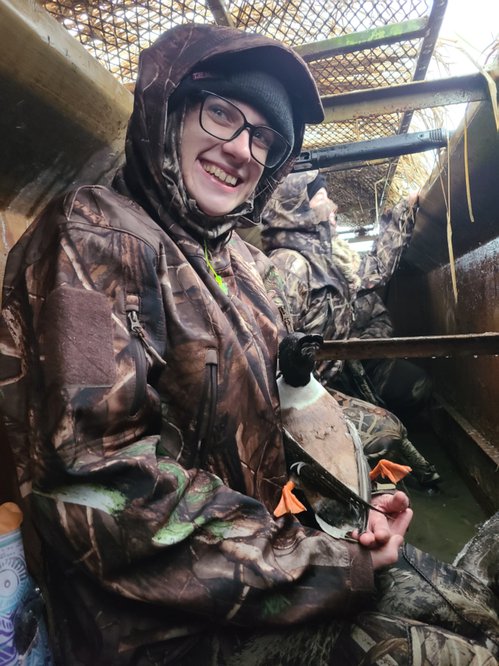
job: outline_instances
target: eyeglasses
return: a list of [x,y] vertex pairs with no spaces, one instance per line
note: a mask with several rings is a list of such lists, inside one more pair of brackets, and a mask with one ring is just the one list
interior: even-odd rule
[[201,104],[199,119],[200,125],[204,131],[216,138],[226,141],[231,141],[241,134],[245,129],[249,129],[249,146],[251,155],[255,161],[263,166],[273,168],[280,164],[290,151],[290,145],[281,134],[266,125],[254,125],[248,122],[244,114],[238,107],[228,100],[208,91],[201,91],[204,96]]

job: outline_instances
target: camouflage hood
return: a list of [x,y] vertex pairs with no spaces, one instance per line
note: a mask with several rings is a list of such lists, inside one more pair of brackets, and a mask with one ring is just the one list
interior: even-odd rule
[[293,250],[298,252],[309,261],[311,272],[310,289],[320,289],[330,286],[342,293],[348,294],[348,286],[341,272],[332,263],[332,230],[328,218],[330,210],[326,204],[311,209],[306,186],[316,178],[317,171],[289,175],[279,186],[266,206],[263,216],[262,242],[264,251],[268,255],[277,250]]
[[[218,238],[236,226],[249,226],[259,223],[264,206],[276,185],[289,171],[301,148],[305,123],[317,123],[323,121],[323,111],[315,84],[304,62],[288,48],[270,38],[244,33],[235,29],[203,25],[182,25],[170,31],[141,53],[135,95],[134,109],[129,124],[126,143],[126,164],[116,178],[115,185],[120,192],[131,196],[166,230],[170,225],[170,216],[203,238]],[[275,171],[265,170],[253,198],[225,217],[209,218],[209,229],[206,224],[207,217],[188,196],[184,186],[178,157],[183,118],[181,109],[169,113],[169,99],[184,77],[201,63],[231,71],[248,68],[259,69],[277,78],[284,86],[293,106],[295,143],[288,160]]]

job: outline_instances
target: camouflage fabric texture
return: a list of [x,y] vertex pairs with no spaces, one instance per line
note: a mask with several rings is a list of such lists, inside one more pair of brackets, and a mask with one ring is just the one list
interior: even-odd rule
[[[361,282],[360,291],[356,292],[347,278],[334,262],[332,228],[328,220],[329,210],[326,205],[310,208],[306,185],[316,177],[314,172],[289,175],[277,188],[264,211],[262,239],[264,249],[281,274],[284,283],[294,330],[322,335],[324,339],[347,339],[355,333],[356,302],[367,293],[360,305],[359,315],[368,318],[375,306],[379,316],[381,307],[369,290],[382,285],[390,278],[398,264],[403,249],[410,239],[414,223],[411,209],[402,203],[391,212],[383,215],[380,224],[380,236],[373,250],[362,258],[360,270]],[[340,361],[322,361],[316,368],[319,379],[339,401],[346,415],[358,429],[366,454],[372,465],[383,456],[412,467],[414,476],[421,481],[433,478],[435,470],[409,441],[405,427],[398,418],[387,410],[364,400],[345,394],[344,390],[353,389],[354,395],[361,393],[357,386],[350,384],[342,372],[344,363]],[[377,395],[367,386],[362,395],[371,397],[376,404]]]
[[388,310],[381,297],[377,291],[369,291],[358,296],[354,301],[353,305],[354,311],[353,324],[350,337],[367,338],[389,338],[393,336],[394,332],[393,324]]
[[[262,625],[301,622],[323,613],[356,608],[373,586],[368,552],[305,528],[289,516],[276,522],[271,515],[287,476],[280,430],[275,379],[279,317],[242,242],[235,240],[218,252],[215,266],[229,286],[229,296],[224,295],[205,267],[202,248],[177,229],[183,251],[143,213],[120,196],[101,188],[82,188],[51,209],[23,239],[9,262],[35,255],[5,296],[2,337],[4,360],[16,373],[3,380],[3,413],[24,494],[30,500],[48,560],[59,562],[50,588],[57,605],[57,624],[66,627],[72,643],[66,663],[106,663],[108,652],[125,663],[145,643],[198,632],[208,622]],[[128,312],[137,313],[143,337],[134,336]],[[309,584],[310,577],[317,580],[318,588]]]
[[[247,50],[287,65],[292,79],[304,79],[301,63],[287,50],[262,37],[210,26],[179,26],[142,56],[135,108],[127,139],[127,166],[116,181],[121,193],[105,187],[81,187],[52,203],[12,250],[7,265],[0,322],[0,414],[15,459],[26,515],[36,527],[45,561],[38,579],[48,604],[51,639],[60,666],[112,665],[266,663],[259,658],[274,633],[283,644],[293,633],[304,650],[319,649],[329,623],[329,643],[350,656],[343,663],[358,663],[357,635],[380,646],[399,638],[406,648],[410,621],[373,619],[367,637],[360,611],[369,606],[376,592],[370,554],[356,544],[333,538],[287,515],[275,521],[272,514],[286,476],[276,383],[277,345],[283,330],[278,309],[265,290],[263,274],[279,289],[266,259],[227,231],[227,224],[239,225],[238,217],[215,222],[221,236],[205,238],[211,262],[229,289],[225,295],[207,268],[204,243],[183,225],[189,210],[179,186],[178,133],[163,134],[170,90],[202,58]],[[269,177],[245,213],[250,223],[276,183]],[[421,631],[446,645],[446,634],[438,629],[424,626]],[[466,644],[480,664],[486,664],[483,648]],[[298,122],[293,155],[299,151],[303,125]],[[163,146],[169,142],[173,151],[164,165]],[[247,643],[256,644],[256,657],[244,650]]]
[[[162,182],[163,152],[153,152],[168,139],[159,136],[170,91],[202,56],[262,48],[267,57],[274,49],[296,79],[308,70],[291,52],[262,37],[206,26],[181,26],[142,55],[136,102],[127,138],[127,165],[117,181],[121,191],[134,192],[135,201],[104,187],[82,187],[53,202],[11,252],[6,272],[1,324],[2,418],[16,462],[21,490],[41,538],[47,562],[58,564],[47,573],[51,584],[44,589],[52,612],[52,635],[59,638],[63,664],[133,663],[143,646],[184,636],[187,644],[209,624],[272,626],[300,623],[324,614],[354,613],[372,590],[373,580],[369,554],[356,546],[304,527],[293,516],[274,521],[272,514],[287,476],[280,427],[276,381],[277,345],[282,324],[275,304],[268,298],[255,258],[238,237],[230,239],[221,220],[219,238],[207,242],[212,264],[229,289],[226,296],[212,277],[204,258],[204,245],[176,221],[187,216],[183,201],[172,188],[181,182],[177,144],[168,159],[173,185]],[[269,175],[252,205],[254,211],[272,191],[273,182]],[[304,124],[297,123],[295,154],[299,151]],[[176,215],[166,212],[168,186]],[[170,647],[162,646],[165,661]]]
[[[316,176],[316,171],[289,175],[278,187],[264,210],[263,217],[262,246],[265,252],[280,271],[286,283],[288,301],[295,330],[323,335],[324,339],[346,339],[353,336],[356,325],[356,300],[365,294],[385,285],[398,267],[403,251],[410,241],[414,226],[414,211],[404,200],[380,216],[379,235],[372,249],[361,257],[359,271],[360,282],[355,289],[333,257],[334,233],[328,219],[329,208],[324,204],[312,209],[309,204],[307,186]],[[317,368],[323,384],[330,383],[333,377],[341,372],[344,363],[325,361]]]

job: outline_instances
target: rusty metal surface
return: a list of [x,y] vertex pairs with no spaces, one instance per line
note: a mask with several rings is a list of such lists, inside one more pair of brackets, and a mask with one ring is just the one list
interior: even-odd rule
[[388,338],[337,340],[325,340],[315,355],[317,360],[340,360],[386,358],[425,358],[475,356],[490,356],[499,355],[499,332],[488,332],[480,334]]
[[442,155],[441,171],[437,168],[420,195],[420,208],[417,215],[415,231],[410,245],[400,267],[407,270],[418,269],[426,272],[449,262],[447,235],[447,200],[450,205],[450,221],[454,254],[457,258],[498,236],[499,228],[499,138],[490,102],[481,102],[468,112],[468,126],[469,178],[472,210],[475,222],[471,222],[466,190],[464,146],[464,129],[463,125],[455,132],[450,142],[450,197],[447,188],[448,165],[446,152]]
[[[336,122],[360,118],[371,115],[380,115],[417,109],[428,108],[489,99],[489,92],[486,78],[480,73],[466,75],[426,81],[420,81],[380,88],[353,91],[332,96],[327,96],[322,99],[325,112],[326,122]],[[495,79],[499,74],[496,70]]]
[[499,449],[496,448],[454,408],[442,396],[436,396],[434,408],[431,413],[431,422],[434,430],[439,438],[439,442],[461,473],[462,478],[481,506],[491,515],[499,509]]
[[[495,238],[456,260],[456,272],[459,300],[455,302],[451,284],[449,265],[437,268],[427,273],[399,273],[388,289],[388,305],[394,320],[396,335],[448,335],[489,331],[499,331],[499,274],[498,270],[499,238]],[[419,361],[431,375],[437,392],[480,433],[499,449],[499,413],[497,407],[497,397],[499,393],[499,357],[472,356],[455,359],[437,358],[433,360]]]

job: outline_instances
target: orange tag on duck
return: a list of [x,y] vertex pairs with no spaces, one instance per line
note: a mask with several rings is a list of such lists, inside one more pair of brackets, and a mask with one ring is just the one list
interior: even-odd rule
[[395,463],[386,459],[381,459],[370,472],[369,476],[371,480],[374,480],[381,476],[388,479],[396,484],[399,481],[412,471],[412,468],[408,466]]
[[306,507],[300,502],[292,492],[295,486],[294,481],[288,481],[282,489],[282,492],[280,500],[274,511],[274,516],[279,517],[287,513],[297,514],[306,511]]
[[20,508],[14,502],[7,502],[0,505],[0,535],[16,530],[21,525],[23,518],[23,514]]

